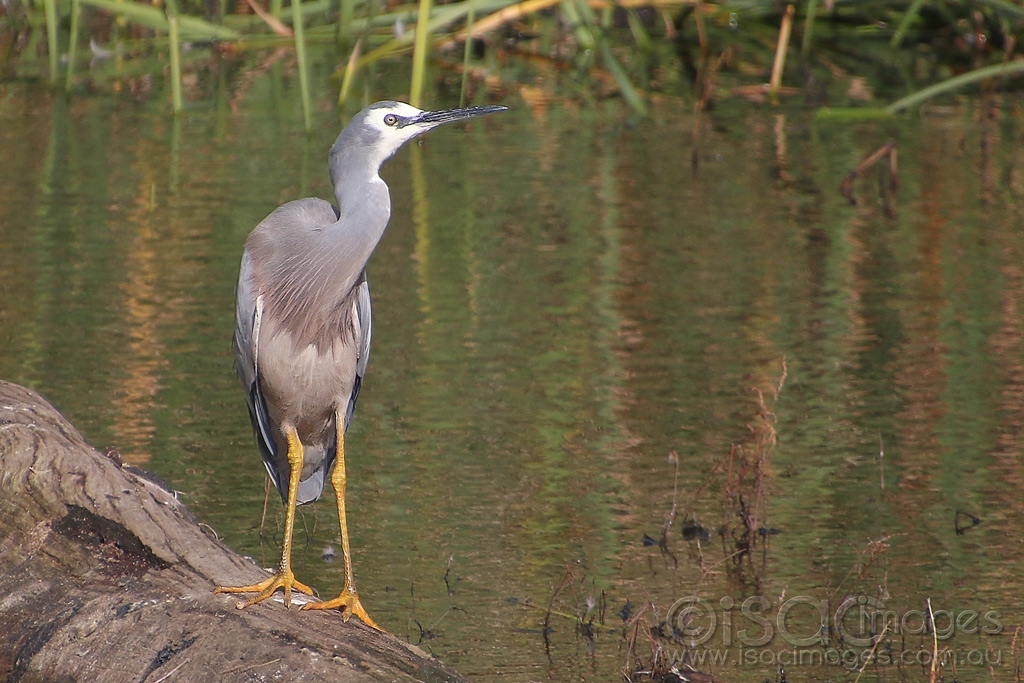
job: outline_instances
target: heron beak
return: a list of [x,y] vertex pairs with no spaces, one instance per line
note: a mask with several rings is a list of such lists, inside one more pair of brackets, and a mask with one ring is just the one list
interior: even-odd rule
[[508,107],[497,105],[488,105],[465,108],[424,112],[420,115],[408,121],[409,124],[424,125],[431,127],[479,116],[505,111]]

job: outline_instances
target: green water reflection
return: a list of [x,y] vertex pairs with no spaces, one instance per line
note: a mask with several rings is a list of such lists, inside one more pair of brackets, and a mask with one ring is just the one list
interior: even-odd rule
[[[647,635],[675,600],[695,593],[723,612],[755,595],[772,600],[769,616],[794,595],[836,604],[862,593],[903,614],[925,608],[999,612],[1001,635],[955,634],[947,648],[1001,651],[995,677],[1010,676],[1012,633],[1022,620],[1022,410],[1024,406],[1024,233],[1020,230],[1021,126],[1009,105],[979,119],[970,111],[867,125],[813,124],[805,112],[723,107],[701,132],[697,171],[691,165],[694,120],[663,107],[655,121],[624,128],[618,109],[533,111],[513,101],[507,115],[434,134],[385,165],[394,203],[392,224],[370,266],[376,324],[372,362],[350,438],[350,514],[360,591],[375,620],[481,681],[615,681],[626,667],[650,662],[656,643]],[[339,126],[326,102],[312,137],[301,134],[301,112],[269,105],[273,88],[172,121],[156,105],[103,97],[63,99],[26,85],[7,85],[0,102],[0,377],[36,388],[100,447],[110,446],[171,482],[193,510],[234,548],[273,565],[283,516],[273,496],[261,538],[264,480],[230,358],[233,288],[245,235],[276,204],[301,196],[331,196],[324,159]],[[742,489],[761,523],[775,530],[738,569],[733,555],[742,451],[753,449],[758,407],[756,388],[766,395],[778,441],[765,463],[762,491]],[[328,595],[341,586],[341,567],[320,557],[337,533],[330,500],[305,509],[298,529],[297,574]],[[873,169],[856,182],[853,207],[836,190],[849,168],[891,137],[899,143],[899,189],[893,198]],[[763,657],[745,666],[704,666],[730,680],[777,679],[777,662]],[[790,678],[853,680],[842,666],[788,666]],[[555,612],[595,619],[592,642],[565,616],[552,615],[547,646],[541,628],[549,602]],[[676,485],[677,511],[665,554],[642,537],[659,538]],[[872,667],[876,680],[918,679],[918,668]],[[678,533],[690,519],[707,526],[712,539],[699,546]],[[886,647],[931,648],[931,637],[901,634]],[[793,632],[816,633],[812,611],[793,610]],[[957,510],[979,517],[982,524],[957,535]],[[786,362],[787,376],[777,400],[770,396]],[[721,621],[707,646],[725,647]],[[740,642],[737,606],[730,648]],[[778,636],[757,654],[787,646]],[[668,453],[679,454],[678,480]]]

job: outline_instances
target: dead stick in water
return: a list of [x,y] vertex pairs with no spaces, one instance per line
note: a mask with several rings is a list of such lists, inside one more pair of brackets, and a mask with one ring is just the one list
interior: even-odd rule
[[856,202],[853,196],[853,183],[861,174],[884,157],[889,157],[889,168],[891,176],[892,189],[896,190],[897,182],[896,174],[898,169],[896,154],[897,143],[890,139],[887,143],[866,157],[852,170],[847,174],[841,183],[839,188],[840,194],[852,204]]
[[770,97],[776,98],[781,84],[782,74],[785,66],[786,54],[790,40],[792,26],[795,9],[793,5],[788,5],[781,24],[779,37],[770,82]]

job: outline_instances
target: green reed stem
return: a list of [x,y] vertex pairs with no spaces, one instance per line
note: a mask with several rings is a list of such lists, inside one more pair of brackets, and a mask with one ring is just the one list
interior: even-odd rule
[[475,19],[475,8],[473,4],[473,0],[466,0],[470,3],[466,23],[466,38],[464,46],[463,65],[460,93],[460,107],[465,107],[467,102],[467,88],[473,40],[473,26]]
[[410,104],[416,107],[421,107],[423,85],[425,78],[428,48],[429,28],[429,23],[432,6],[432,0],[419,0],[419,9],[415,33],[412,78],[410,88]]
[[356,41],[356,43],[349,57],[343,77],[341,88],[339,92],[338,103],[339,108],[344,103],[348,96],[355,74],[358,69],[359,57],[361,51],[362,39]]
[[339,42],[346,45],[350,43],[352,38],[352,24],[354,19],[356,0],[340,0],[339,25]]
[[925,88],[906,97],[900,99],[886,107],[886,111],[893,113],[909,108],[938,95],[954,91],[966,85],[990,78],[1004,77],[1016,74],[1024,73],[1024,61],[1011,61],[974,70]]
[[178,19],[176,15],[168,16],[169,28],[171,80],[173,109],[175,113],[182,112],[183,106],[181,71],[180,48],[178,30]]
[[801,55],[806,58],[809,54],[812,45],[814,24],[817,12],[818,0],[808,0],[807,4],[805,21],[801,47]]
[[181,78],[181,62],[178,17],[179,11],[177,0],[167,0],[165,4],[168,24],[168,30],[173,111],[177,113],[183,111],[182,83]]
[[56,83],[59,65],[58,28],[57,21],[56,0],[44,0],[44,7],[45,19],[47,30],[49,68],[49,79],[51,83]]
[[917,19],[924,4],[924,0],[915,0],[904,14],[890,42],[891,47],[896,48],[900,46],[910,25]]
[[[99,8],[116,16],[122,17],[128,21],[164,33],[169,32],[168,13],[162,9],[151,5],[134,2],[125,2],[118,0],[81,0],[82,4]],[[241,35],[235,30],[175,11],[174,14],[178,15],[180,34],[188,39],[197,40],[214,40],[237,41]]]
[[574,25],[574,34],[582,46],[588,46],[588,49],[597,49],[601,56],[601,61],[618,85],[621,95],[638,115],[646,116],[646,107],[630,80],[625,70],[613,54],[609,46],[607,38],[601,29],[593,9],[583,0],[573,0],[562,3],[562,7],[570,23]]
[[78,40],[80,16],[80,0],[72,0],[71,19],[69,46],[65,87],[66,91],[70,91],[72,86],[73,78],[75,67],[75,59],[78,46]]
[[293,7],[293,27],[296,53],[299,71],[300,93],[302,101],[305,130],[310,131],[312,127],[312,109],[309,86],[308,71],[308,64],[305,41],[302,8],[300,0],[294,0]]

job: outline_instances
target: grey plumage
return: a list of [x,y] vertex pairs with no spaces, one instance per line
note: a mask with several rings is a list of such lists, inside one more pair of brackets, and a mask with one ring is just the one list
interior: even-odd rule
[[[297,502],[302,505],[321,497],[325,476],[334,463],[336,438],[334,416],[337,406],[345,406],[345,430],[350,424],[369,356],[371,335],[369,287],[365,275],[365,260],[354,261],[357,273],[337,287],[335,277],[341,279],[351,256],[338,247],[338,233],[346,228],[332,205],[319,199],[303,199],[283,205],[259,224],[249,237],[241,268],[237,297],[235,345],[236,370],[246,390],[250,417],[267,471],[282,497],[286,499],[290,466],[287,459],[287,444],[280,425],[294,424],[306,449]],[[261,309],[257,336],[257,302]]]

